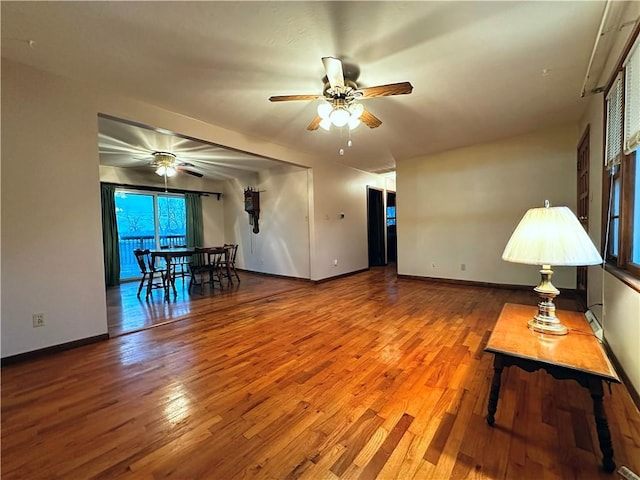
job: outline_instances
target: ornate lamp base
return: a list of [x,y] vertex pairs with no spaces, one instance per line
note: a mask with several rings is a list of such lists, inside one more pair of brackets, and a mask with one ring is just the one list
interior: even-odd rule
[[555,313],[555,306],[552,300],[560,293],[551,282],[552,271],[550,265],[543,265],[540,271],[541,276],[541,280],[538,286],[534,289],[539,295],[542,298],[538,304],[538,313],[528,323],[529,328],[537,332],[554,335],[565,335],[569,332],[565,326],[561,324]]
[[558,318],[555,318],[556,322],[547,322],[543,320],[539,319],[537,314],[533,319],[529,320],[528,324],[529,328],[537,332],[546,334],[559,335],[566,335],[568,332],[567,328],[559,322]]

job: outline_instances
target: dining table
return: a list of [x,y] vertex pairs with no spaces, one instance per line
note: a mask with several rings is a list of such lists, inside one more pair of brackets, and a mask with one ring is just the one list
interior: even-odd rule
[[215,246],[211,247],[187,247],[165,248],[150,250],[152,264],[156,266],[156,259],[160,258],[164,260],[167,270],[167,275],[165,283],[165,291],[164,300],[169,302],[171,288],[173,290],[175,297],[177,293],[175,286],[175,276],[172,272],[174,271],[172,265],[175,259],[181,258],[190,257],[196,253],[204,252],[210,254],[224,253],[225,257],[228,253],[228,249],[223,246]]

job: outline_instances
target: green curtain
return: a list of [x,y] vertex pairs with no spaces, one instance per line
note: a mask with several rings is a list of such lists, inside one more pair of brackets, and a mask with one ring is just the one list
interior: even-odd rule
[[188,247],[202,247],[204,242],[202,204],[200,194],[185,193],[186,227],[186,239]]
[[120,284],[120,258],[117,223],[116,219],[115,194],[115,186],[111,185],[101,184],[102,220],[103,242],[105,281],[107,286],[114,286]]

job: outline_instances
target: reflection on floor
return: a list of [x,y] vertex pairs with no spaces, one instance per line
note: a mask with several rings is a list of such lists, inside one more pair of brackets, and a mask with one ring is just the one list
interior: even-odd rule
[[207,285],[202,296],[198,288],[193,288],[190,294],[188,290],[188,280],[176,279],[176,295],[171,294],[169,303],[164,301],[162,290],[154,290],[147,301],[143,290],[139,299],[136,295],[139,282],[129,282],[107,289],[107,310],[108,332],[111,337],[120,335],[187,318],[205,311],[214,311],[249,302],[299,288],[308,288],[311,284],[304,280],[274,277],[244,272],[239,272],[241,281],[228,286],[225,280],[223,292],[217,287],[212,291]]

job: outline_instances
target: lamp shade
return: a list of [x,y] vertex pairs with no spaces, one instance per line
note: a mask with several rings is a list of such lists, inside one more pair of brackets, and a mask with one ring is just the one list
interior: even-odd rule
[[570,209],[565,206],[535,208],[528,210],[514,231],[503,252],[502,259],[510,262],[534,265],[576,266],[594,265],[602,263],[602,259],[590,238],[579,221]]

